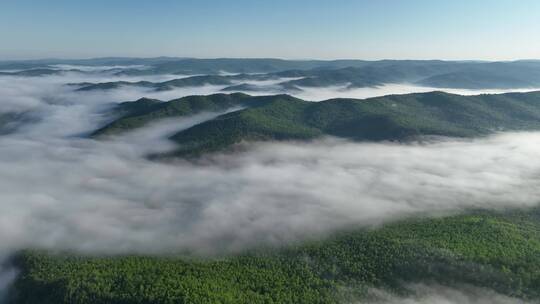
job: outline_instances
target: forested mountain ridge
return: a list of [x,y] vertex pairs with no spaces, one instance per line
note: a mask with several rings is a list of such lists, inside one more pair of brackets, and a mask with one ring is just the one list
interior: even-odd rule
[[141,127],[150,122],[165,118],[179,117],[192,115],[203,112],[213,112],[226,110],[230,108],[239,106],[246,107],[256,107],[267,103],[271,101],[273,97],[254,97],[240,93],[235,93],[231,94],[216,94],[205,96],[188,96],[166,102],[154,99],[142,98],[136,101],[121,103],[114,107],[110,115],[118,118],[99,129],[94,131],[91,136],[96,137],[115,134]]
[[95,132],[94,135],[112,134],[132,129],[157,119],[187,115],[202,111],[213,111],[241,104],[245,109],[222,115],[174,134],[171,138],[180,145],[175,155],[190,156],[221,150],[241,141],[280,140],[308,140],[323,136],[335,136],[360,141],[396,140],[400,141],[427,135],[459,137],[483,136],[498,131],[540,130],[540,92],[522,93],[512,93],[493,95],[464,96],[438,92],[400,95],[392,95],[361,100],[355,99],[333,99],[320,102],[310,102],[286,95],[264,96],[251,96],[239,93],[230,95],[222,94],[188,97],[168,102],[160,102],[143,100],[132,103],[121,104],[116,111],[130,107],[137,108],[136,112],[129,112]]

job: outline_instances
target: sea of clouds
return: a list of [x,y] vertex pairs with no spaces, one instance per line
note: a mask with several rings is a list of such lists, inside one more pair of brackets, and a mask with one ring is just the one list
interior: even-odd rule
[[[378,225],[408,216],[449,214],[472,208],[498,209],[537,206],[540,195],[540,133],[506,133],[473,140],[444,139],[406,144],[386,143],[356,143],[334,138],[325,138],[309,143],[245,143],[235,154],[213,154],[196,163],[186,161],[160,162],[148,160],[145,155],[175,148],[166,136],[225,113],[203,113],[191,117],[165,120],[120,136],[99,141],[82,137],[111,119],[102,113],[115,103],[137,99],[144,96],[166,100],[194,94],[209,94],[218,92],[224,87],[208,86],[153,92],[131,86],[107,91],[76,92],[65,84],[85,81],[146,80],[155,81],[179,77],[174,75],[131,77],[67,72],[61,75],[42,77],[0,77],[0,113],[23,112],[34,118],[11,133],[0,138],[0,255],[5,257],[23,248],[76,251],[99,254],[117,254],[128,253],[161,254],[181,251],[205,254],[237,251],[259,245],[276,245],[319,236],[350,226],[363,227]],[[420,92],[428,89],[401,85],[389,85],[378,88],[359,89],[347,92],[340,88],[306,89],[296,96],[316,101],[332,97],[369,97],[395,93]],[[15,276],[15,270],[8,268],[0,274],[0,288]],[[408,303],[429,303],[412,299]]]

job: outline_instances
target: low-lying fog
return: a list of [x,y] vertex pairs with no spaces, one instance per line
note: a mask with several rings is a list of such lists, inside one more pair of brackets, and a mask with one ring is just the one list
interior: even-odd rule
[[[136,88],[124,88],[103,92],[76,92],[64,83],[90,81],[96,77],[74,73],[59,76],[41,77],[0,77],[0,112],[31,111],[38,121],[26,124],[14,133],[0,137],[0,252],[3,257],[21,248],[41,248],[57,250],[75,250],[87,253],[164,253],[181,250],[199,253],[211,253],[239,250],[260,244],[276,244],[324,234],[348,226],[372,226],[412,215],[456,212],[468,208],[536,207],[540,196],[540,133],[508,133],[475,140],[443,140],[427,143],[400,144],[384,143],[354,143],[328,137],[311,143],[252,143],[235,155],[216,154],[197,164],[181,161],[172,164],[149,161],[144,157],[147,153],[173,148],[165,138],[168,134],[212,118],[222,113],[205,113],[188,118],[163,121],[136,132],[138,136],[129,133],[111,140],[97,141],[79,136],[100,126],[104,121],[101,111],[110,104],[147,96],[166,100],[192,94],[208,94],[218,92],[222,87],[185,88],[162,92],[149,92]],[[299,97],[315,100],[337,97],[364,97],[428,89],[390,85],[375,89],[360,89],[348,92],[328,89],[305,90]],[[106,75],[107,80],[118,78]]]
[[[164,252],[181,249],[209,252],[216,250],[237,250],[261,243],[279,243],[326,232],[348,225],[373,225],[414,214],[458,211],[470,207],[493,208],[536,206],[540,193],[538,182],[540,162],[536,156],[540,151],[540,133],[505,134],[473,141],[446,141],[429,144],[360,144],[331,139],[322,140],[311,144],[277,143],[252,144],[247,151],[233,155],[217,155],[209,158],[207,165],[197,165],[185,162],[166,164],[144,160],[144,154],[154,150],[159,140],[148,137],[146,142],[121,140],[110,142],[98,142],[84,139],[51,137],[47,134],[27,134],[18,136],[8,136],[0,139],[0,198],[0,237],[3,249],[7,250],[27,247],[54,248],[113,253],[130,252]],[[213,115],[204,114],[197,117],[179,121],[179,126],[187,127]]]
[[458,289],[435,285],[428,285],[417,284],[409,286],[409,290],[413,292],[412,296],[400,297],[392,295],[380,290],[371,290],[370,295],[377,299],[366,302],[370,304],[533,304],[537,302],[530,302],[515,298],[504,296],[493,291],[469,286],[462,286]]
[[[537,180],[540,170],[539,151],[540,133],[501,134],[477,140],[442,140],[430,143],[403,144],[381,143],[354,143],[328,137],[311,143],[251,143],[242,152],[232,155],[212,155],[203,165],[179,161],[171,165],[146,160],[144,155],[173,148],[173,144],[165,139],[170,134],[223,113],[205,113],[183,119],[167,120],[108,141],[96,141],[79,136],[100,126],[105,121],[101,111],[111,103],[149,96],[166,100],[192,94],[209,94],[219,91],[219,87],[208,86],[150,93],[133,87],[107,91],[76,92],[64,83],[84,81],[90,76],[68,72],[61,76],[39,77],[0,77],[0,109],[7,111],[31,110],[37,121],[25,124],[14,133],[0,137],[0,218],[0,250],[6,252],[25,247],[89,250],[99,252],[158,252],[182,249],[200,251],[237,250],[258,242],[280,243],[350,225],[372,225],[418,213],[450,212],[472,207],[498,208],[536,205],[540,190]],[[371,95],[381,94],[406,92],[405,86],[387,86],[377,89],[365,89]],[[329,90],[319,95],[336,96],[335,92]]]
[[[57,68],[63,67],[69,70],[58,75],[35,77],[0,76],[0,113],[6,112],[32,110],[50,103],[68,103],[85,104],[90,103],[92,107],[114,103],[133,100],[145,97],[167,100],[189,95],[204,95],[223,92],[222,90],[230,85],[210,85],[195,87],[176,88],[168,91],[155,91],[145,88],[131,86],[108,90],[98,90],[82,92],[74,92],[75,86],[69,86],[68,84],[88,82],[94,83],[103,82],[126,81],[132,82],[143,81],[160,82],[189,77],[194,75],[175,75],[119,76],[106,71],[112,67],[89,67],[58,65]],[[377,87],[356,88],[348,89],[344,86],[336,86],[321,88],[301,87],[302,91],[285,91],[273,88],[272,86],[284,80],[291,80],[292,78],[258,81],[239,81],[235,84],[247,83],[267,87],[269,91],[247,91],[243,93],[254,95],[265,95],[287,93],[299,98],[311,101],[319,101],[334,98],[365,98],[395,94],[402,94],[435,91],[444,91],[450,93],[465,95],[485,94],[494,94],[508,92],[527,92],[539,90],[534,88],[499,90],[490,89],[480,90],[430,88],[406,84],[388,84]],[[70,72],[69,69],[76,69],[87,71],[92,71],[95,73],[86,73]]]

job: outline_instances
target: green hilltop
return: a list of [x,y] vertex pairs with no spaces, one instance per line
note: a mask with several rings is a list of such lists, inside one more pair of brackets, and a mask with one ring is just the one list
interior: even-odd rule
[[220,116],[174,134],[171,139],[179,144],[174,154],[180,156],[195,156],[208,152],[220,151],[240,142],[247,141],[288,140],[308,140],[326,136],[333,136],[358,141],[404,141],[424,136],[472,137],[486,135],[500,131],[540,130],[540,92],[488,95],[464,96],[438,92],[392,95],[361,100],[355,99],[333,99],[320,102],[311,102],[285,95],[263,96],[251,96],[239,93],[231,94],[218,94],[206,96],[190,96],[166,102],[144,99],[138,101],[120,104],[115,110],[119,118],[94,132],[94,136],[115,134],[141,127],[147,123],[163,118],[180,117],[206,111],[218,111],[237,106],[246,108]]
[[136,101],[121,103],[114,107],[110,115],[118,118],[92,133],[92,137],[98,137],[116,134],[141,127],[149,123],[160,119],[193,115],[198,113],[212,111],[223,111],[233,107],[244,106],[258,106],[266,102],[264,98],[252,98],[251,96],[239,93],[232,94],[217,94],[206,96],[190,96],[172,100],[167,102],[163,102],[159,100],[146,98],[142,98]]

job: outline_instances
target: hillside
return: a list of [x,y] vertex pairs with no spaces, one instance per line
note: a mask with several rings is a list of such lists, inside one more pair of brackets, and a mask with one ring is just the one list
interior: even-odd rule
[[258,74],[254,75],[248,74],[238,74],[236,75],[204,75],[192,76],[160,82],[140,81],[135,82],[123,81],[119,81],[95,83],[84,82],[82,83],[72,83],[68,85],[79,87],[76,90],[78,91],[106,90],[115,89],[124,86],[139,87],[151,89],[157,91],[171,90],[175,88],[194,87],[209,85],[229,86],[234,85],[239,81],[257,81],[275,79],[277,76],[270,74]]
[[177,155],[197,155],[202,153],[220,150],[238,142],[253,140],[287,140],[310,139],[326,135],[340,137],[358,141],[403,140],[427,135],[461,137],[480,136],[502,130],[540,130],[540,93],[464,96],[448,94],[440,92],[418,94],[394,95],[364,100],[338,99],[315,103],[294,99],[285,100],[279,96],[272,102],[256,108],[251,108],[224,115],[175,134],[170,138],[179,144]]
[[477,66],[453,72],[434,75],[423,79],[417,82],[417,84],[425,86],[444,88],[486,89],[502,89],[539,87],[540,83],[540,68],[537,66],[526,66],[512,65],[508,63],[492,63],[482,66]]
[[[40,69],[31,69],[13,72],[4,72],[0,71],[0,76],[22,76],[31,77],[44,76],[61,74],[62,72],[63,71],[52,69],[42,68]],[[70,70],[73,71],[77,71],[78,73],[78,70]]]
[[214,111],[242,104],[245,109],[223,115],[175,134],[170,138],[180,144],[176,154],[183,156],[191,156],[223,149],[242,141],[259,140],[305,140],[325,136],[335,136],[359,141],[404,140],[428,135],[439,136],[466,137],[481,136],[504,130],[540,130],[540,92],[469,96],[456,95],[438,92],[403,95],[393,95],[362,100],[348,99],[335,99],[314,103],[283,95],[256,97],[238,93],[229,95],[219,94],[202,97],[188,97],[166,102],[141,100],[136,102],[122,104],[116,109],[118,113],[126,111],[120,118],[96,131],[94,135],[112,134],[139,127],[151,121],[162,118],[187,115],[202,111]]
[[13,303],[71,303],[271,303],[340,303],[362,298],[370,286],[406,293],[403,282],[430,282],[453,286],[464,284],[495,289],[500,293],[516,297],[538,299],[540,295],[540,214],[537,210],[500,213],[474,212],[464,215],[432,219],[405,220],[374,230],[358,229],[318,241],[311,241],[278,249],[259,250],[232,256],[206,259],[182,257],[153,257],[135,256],[113,257],[89,257],[28,251],[19,254],[14,261],[21,271],[12,294]]
[[168,90],[173,88],[188,87],[208,85],[228,85],[232,83],[226,76],[211,76],[196,76],[161,82],[152,82],[146,81],[132,82],[124,81],[108,82],[92,84],[87,83],[77,84],[71,84],[74,85],[80,85],[82,86],[76,90],[78,91],[105,90],[114,89],[123,86],[129,86],[149,88],[157,91],[164,90]]
[[394,83],[411,83],[422,86],[440,88],[483,89],[502,89],[519,88],[540,87],[540,65],[533,62],[527,64],[521,63],[466,63],[440,64],[423,62],[402,62],[398,61],[390,64],[375,64],[356,67],[349,67],[337,69],[323,69],[288,71],[280,72],[275,75],[286,77],[304,77],[300,79],[288,81],[283,84],[305,87],[345,86],[349,88],[356,88],[371,87]]
[[115,107],[109,115],[117,118],[108,124],[93,132],[90,136],[97,137],[107,135],[111,135],[141,127],[150,122],[165,118],[179,117],[191,115],[207,111],[222,111],[234,107],[240,106],[244,107],[255,106],[259,106],[268,102],[270,98],[259,98],[239,93],[232,94],[217,94],[206,96],[189,96],[165,102],[153,99],[143,98],[136,101],[120,103]]

